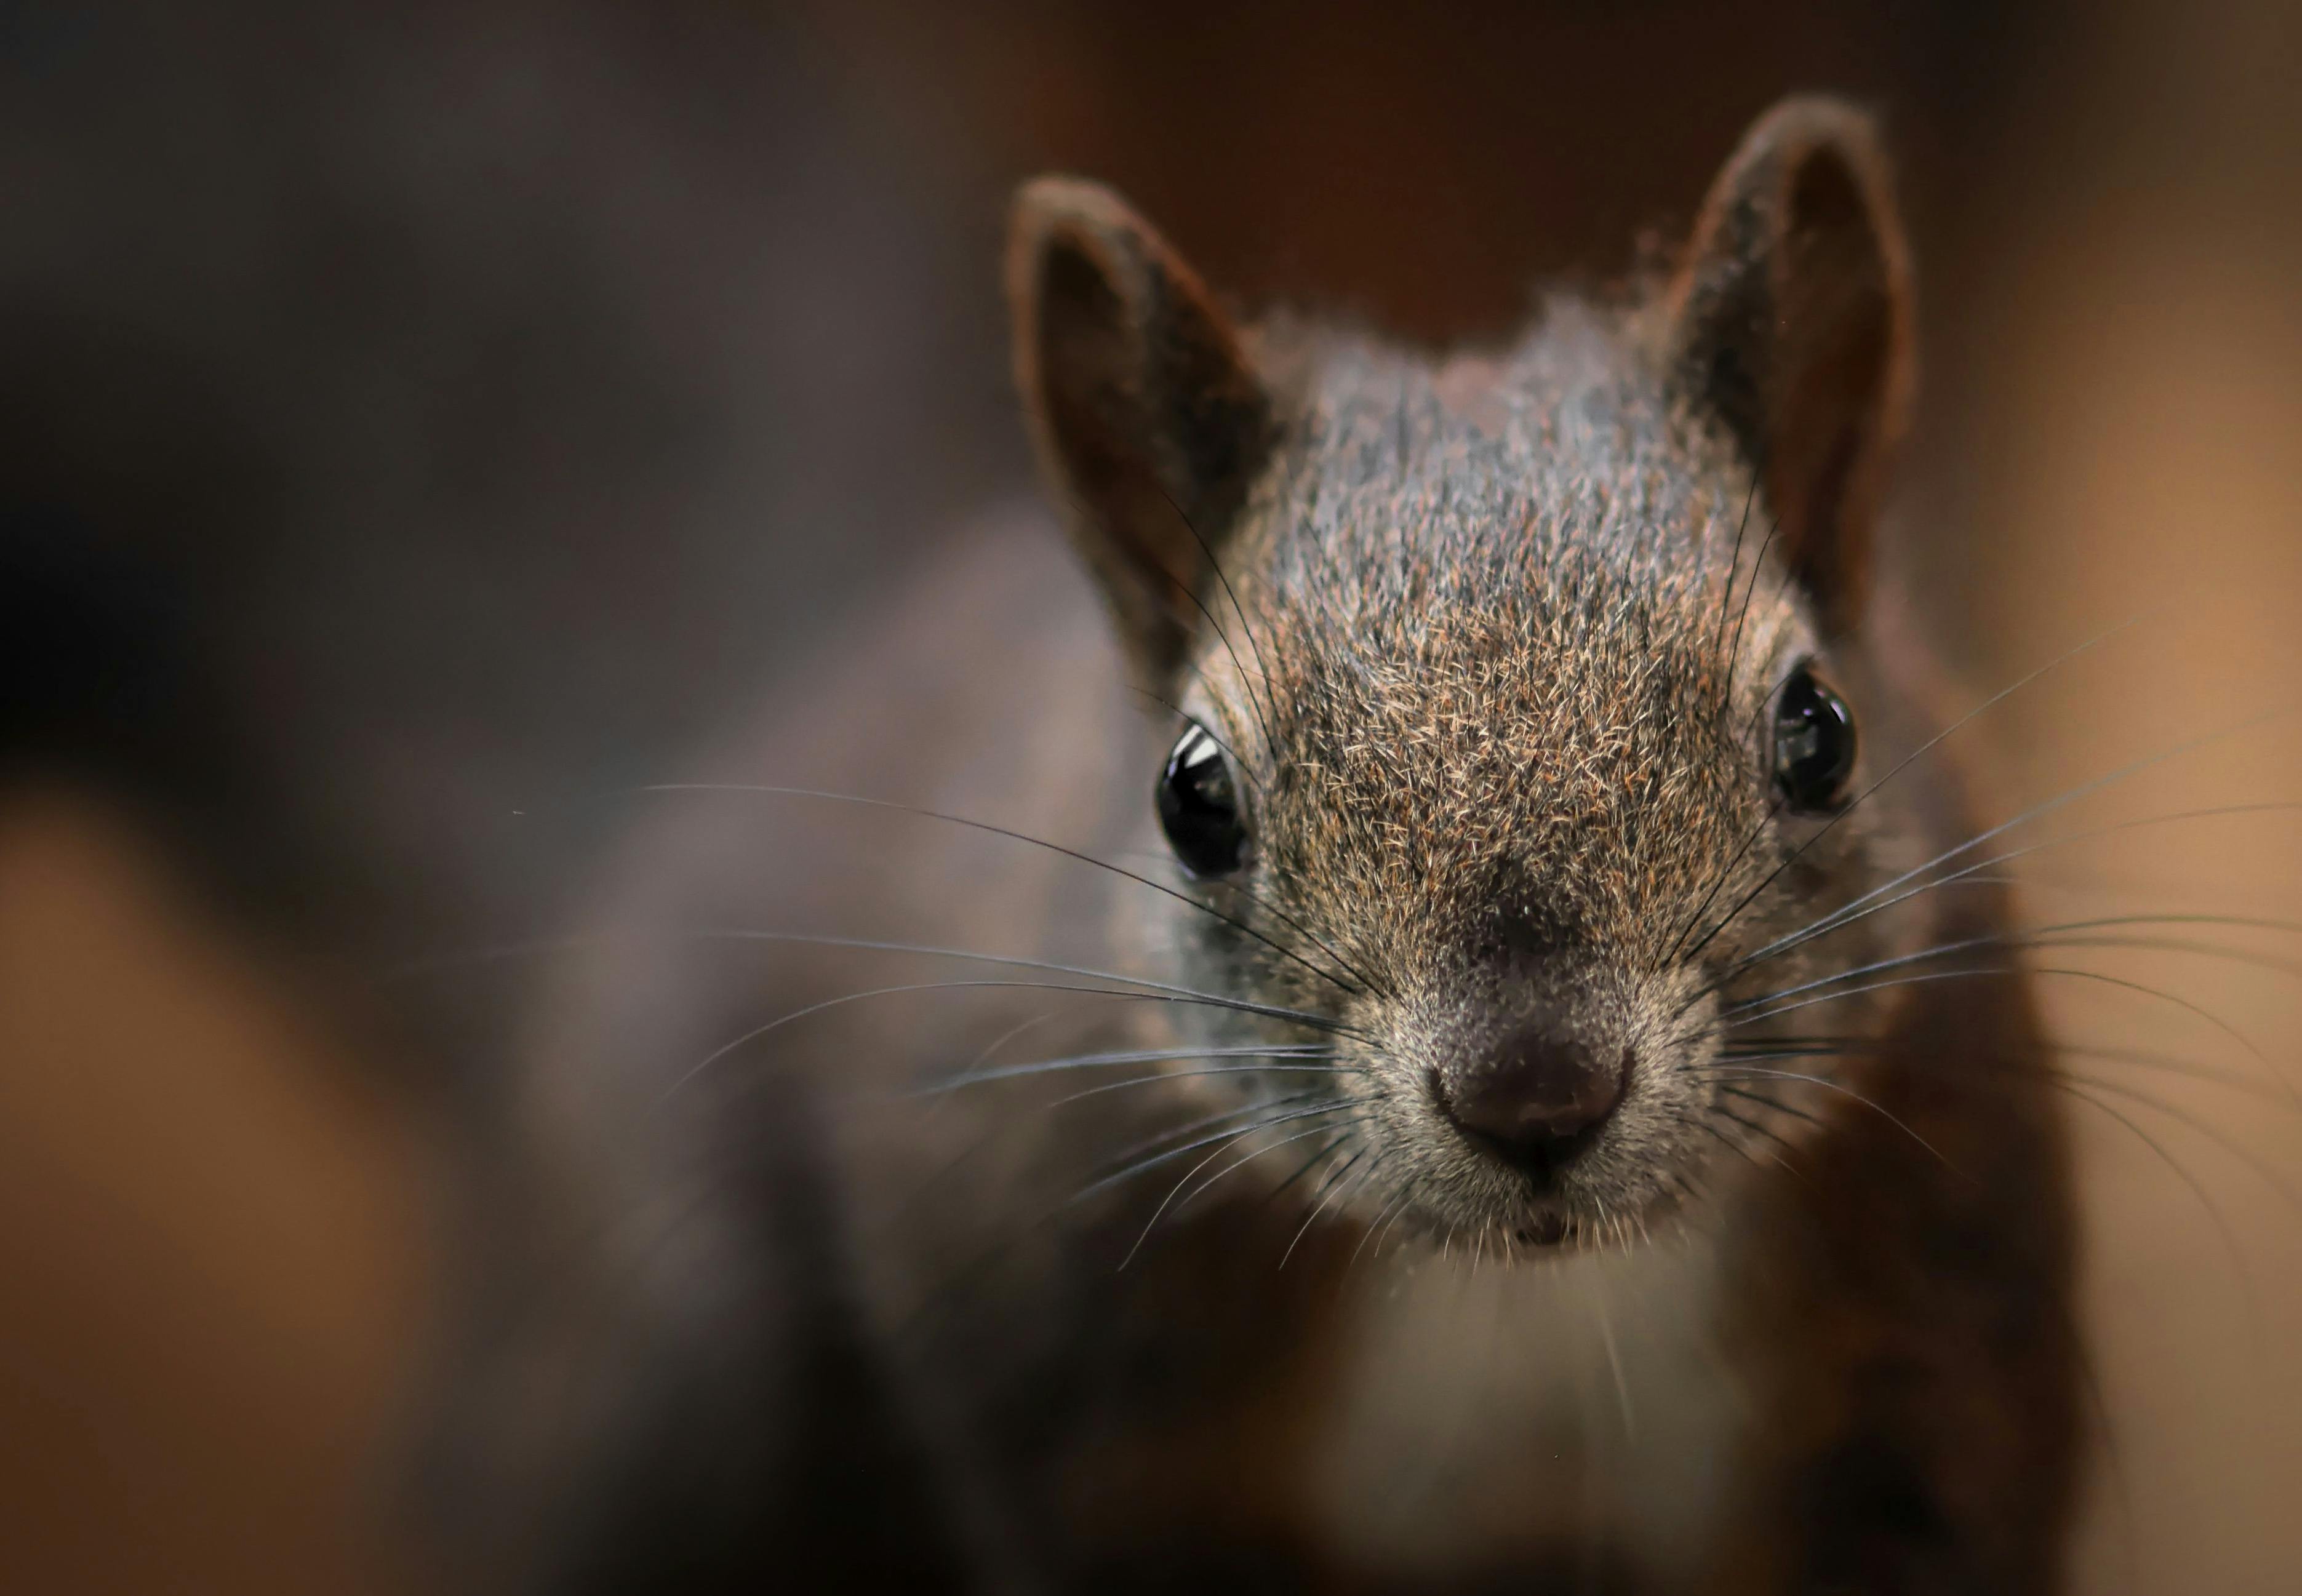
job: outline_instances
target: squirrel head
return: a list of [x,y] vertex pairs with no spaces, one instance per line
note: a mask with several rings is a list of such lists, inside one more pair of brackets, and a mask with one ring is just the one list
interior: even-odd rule
[[[1870,535],[1911,391],[1907,253],[1872,124],[1844,105],[1800,98],[1762,117],[1716,180],[1678,270],[1631,304],[1554,298],[1513,348],[1440,359],[1290,318],[1235,322],[1175,251],[1109,190],[1069,178],[1035,181],[1018,197],[1009,264],[1017,368],[1043,469],[1147,689],[1180,709],[1184,729],[1144,798],[1175,853],[1179,884],[1225,919],[1172,905],[1172,934],[1203,989],[1321,1017],[1344,1065],[1334,1132],[1363,1153],[1341,1202],[1411,1215],[1427,1231],[1537,1243],[1617,1233],[1727,1179],[1721,1143],[1749,1152],[1747,1095],[1798,1104],[1738,1061],[1816,1028],[1771,998],[1825,967],[1785,937],[1886,879],[1911,826],[1895,796],[1850,808],[1878,772],[1854,723],[1887,688],[1847,639],[1863,612]],[[1853,924],[1827,940],[1832,968],[1878,956],[1878,932]],[[1267,1022],[1214,1011],[1234,1030]]]

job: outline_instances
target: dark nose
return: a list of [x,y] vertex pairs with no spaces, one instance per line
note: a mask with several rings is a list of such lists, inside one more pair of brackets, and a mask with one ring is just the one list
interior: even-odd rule
[[1627,1069],[1628,1053],[1602,1052],[1580,1039],[1562,1036],[1538,1023],[1509,1035],[1484,1065],[1466,1074],[1448,1095],[1447,1110],[1457,1125],[1505,1159],[1537,1175],[1547,1175],[1584,1148],[1621,1099]]

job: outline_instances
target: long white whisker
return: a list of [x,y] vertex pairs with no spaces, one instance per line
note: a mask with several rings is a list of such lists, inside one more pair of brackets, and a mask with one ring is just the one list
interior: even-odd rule
[[[1155,1210],[1119,1267],[1123,1270],[1130,1263],[1184,1185],[1230,1147],[1255,1133],[1295,1120],[1327,1114],[1376,1100],[1380,1093],[1352,1098],[1337,1099],[1329,1104],[1295,1111],[1277,1118],[1265,1120],[1221,1138],[1222,1144],[1189,1169],[1170,1189]],[[1193,1147],[1207,1145],[1204,1141]]]
[[1147,1048],[1103,1052],[970,1071],[916,1089],[914,1096],[932,1096],[975,1085],[1069,1070],[1159,1063],[1177,1059],[1238,1058],[1303,1058],[1333,1056],[1335,1050],[1322,1045],[1306,1045]]

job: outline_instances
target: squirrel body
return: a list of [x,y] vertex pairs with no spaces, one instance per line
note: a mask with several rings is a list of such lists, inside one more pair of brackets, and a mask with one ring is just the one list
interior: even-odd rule
[[1831,102],[1800,101],[1762,120],[1718,182],[1678,274],[1619,307],[1556,298],[1512,349],[1439,361],[1306,322],[1234,324],[1169,247],[1105,190],[1062,179],[1024,191],[1010,256],[1020,376],[1045,467],[1091,584],[1028,512],[998,515],[954,548],[644,824],[546,1001],[508,1120],[525,1190],[460,1429],[496,1587],[1080,1590],[2037,1592],[2055,1588],[2078,1466],[2068,1154],[2024,980],[1907,980],[1951,946],[2004,946],[2012,912],[2002,886],[1911,890],[1972,827],[1948,758],[1908,758],[1948,725],[1913,634],[1868,580],[1868,542],[1909,398],[1906,253],[1867,122]]

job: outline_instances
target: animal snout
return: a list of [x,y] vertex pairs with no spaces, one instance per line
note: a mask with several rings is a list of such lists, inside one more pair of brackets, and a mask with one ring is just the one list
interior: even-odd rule
[[1538,1021],[1508,1033],[1483,1064],[1467,1071],[1442,1092],[1442,1107],[1454,1123],[1474,1141],[1527,1172],[1545,1177],[1586,1147],[1621,1100],[1628,1071],[1628,1051],[1599,1046]]

